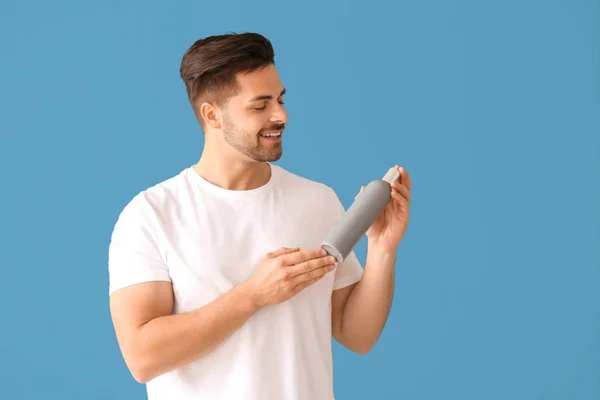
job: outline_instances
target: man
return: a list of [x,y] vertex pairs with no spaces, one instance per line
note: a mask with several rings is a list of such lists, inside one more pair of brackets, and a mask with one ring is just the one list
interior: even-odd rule
[[305,179],[271,163],[281,158],[287,114],[283,102],[285,91],[274,65],[274,53],[270,42],[261,35],[249,33],[208,37],[193,44],[183,56],[181,71],[192,107],[205,135],[204,149],[198,162],[171,178],[137,194],[124,208],[115,226],[109,247],[110,307],[118,343],[130,372],[139,383],[146,383],[149,400],[228,399],[261,400],[333,400],[331,337],[349,349],[364,355],[377,341],[389,313],[393,292],[395,254],[409,220],[410,178],[404,169],[396,166],[402,177],[392,185],[392,201],[368,230],[368,250],[364,271],[354,253],[338,265],[319,248],[320,242],[345,210],[334,191],[323,184]]

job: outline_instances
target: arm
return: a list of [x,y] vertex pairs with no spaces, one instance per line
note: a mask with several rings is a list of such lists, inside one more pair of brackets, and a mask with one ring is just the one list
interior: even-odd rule
[[171,282],[154,281],[135,284],[116,290],[110,297],[110,308],[117,339],[125,361],[136,381],[145,383],[162,374],[202,357],[238,329],[256,312],[263,307],[284,302],[320,279],[334,267],[322,249],[281,249],[266,255],[250,279],[236,286],[210,303],[193,311],[173,315],[173,292]]
[[400,175],[399,179],[390,183],[391,189],[391,200],[369,228],[366,234],[368,241],[368,248],[363,277],[356,285],[336,291],[332,296],[332,329],[334,337],[344,346],[359,353],[364,354],[371,350],[379,338],[386,322],[391,308],[394,290],[394,267],[396,259],[396,251],[403,238],[409,219],[411,180],[407,171],[403,167],[395,166]]
[[349,349],[361,354],[365,354],[369,352],[378,340],[389,315],[393,298],[394,288],[394,267],[396,256],[395,252],[384,250],[369,242],[363,278],[358,283],[335,291],[332,296],[332,329],[333,335],[338,342]]
[[259,308],[240,287],[235,287],[212,302],[194,311],[175,315],[171,315],[173,308],[173,295],[171,282],[148,282],[134,285],[118,290],[110,296],[110,306],[113,322],[118,342],[127,365],[136,381],[144,384],[157,376],[200,357],[226,338],[248,320]]

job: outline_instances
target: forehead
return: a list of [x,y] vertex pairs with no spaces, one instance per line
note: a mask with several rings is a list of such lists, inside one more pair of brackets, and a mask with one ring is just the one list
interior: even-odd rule
[[246,74],[238,74],[237,81],[240,89],[236,97],[240,97],[244,101],[248,100],[256,96],[269,95],[276,99],[284,88],[276,68],[272,64],[266,67]]

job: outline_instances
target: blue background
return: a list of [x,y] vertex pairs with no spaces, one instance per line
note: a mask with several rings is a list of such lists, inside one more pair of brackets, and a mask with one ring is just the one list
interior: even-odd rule
[[[286,103],[290,116],[281,166],[334,187],[347,207],[362,184],[379,177],[395,162],[407,168],[413,179],[412,221],[398,252],[397,290],[389,322],[377,347],[367,356],[356,355],[334,344],[335,388],[338,399],[474,400],[535,399],[591,400],[600,398],[600,12],[598,1],[520,1],[431,0],[427,1],[312,2],[105,2],[101,5],[81,2],[4,1],[0,7],[0,150],[2,262],[0,353],[0,399],[144,399],[146,389],[131,378],[119,353],[108,310],[107,249],[112,228],[120,210],[133,195],[196,162],[202,150],[202,134],[190,109],[178,71],[182,54],[198,37],[229,32],[257,31],[269,37],[275,46],[277,65],[288,92]],[[356,249],[364,262],[365,240]]]

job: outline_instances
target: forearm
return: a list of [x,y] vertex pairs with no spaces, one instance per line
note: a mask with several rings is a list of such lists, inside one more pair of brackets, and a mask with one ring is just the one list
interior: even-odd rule
[[386,323],[391,307],[394,291],[394,272],[396,256],[395,252],[380,249],[369,243],[363,277],[350,294],[343,310],[341,327],[342,335],[347,346],[361,353],[366,353],[375,345]]
[[210,303],[200,308],[190,312],[160,317],[154,319],[139,327],[132,339],[136,342],[132,346],[133,350],[132,357],[135,361],[130,367],[137,381],[144,383],[159,375],[200,358],[242,326],[258,309],[255,303],[249,298],[241,287],[236,287]]

